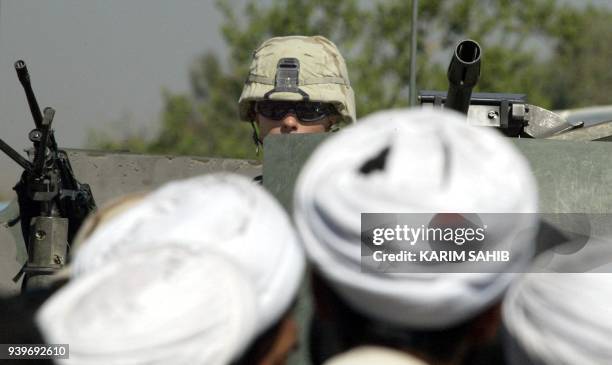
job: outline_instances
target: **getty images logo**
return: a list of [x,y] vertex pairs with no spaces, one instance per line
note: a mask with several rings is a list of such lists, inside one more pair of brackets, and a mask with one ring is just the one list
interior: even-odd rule
[[458,246],[473,242],[482,243],[485,239],[487,225],[482,225],[478,223],[481,220],[474,214],[468,216],[454,213],[441,213],[435,215],[427,225],[423,224],[416,226],[409,224],[396,224],[392,226],[374,228],[372,231],[371,241],[373,245],[380,246],[387,242],[391,242],[407,244],[413,246],[419,242],[440,243],[452,243]]

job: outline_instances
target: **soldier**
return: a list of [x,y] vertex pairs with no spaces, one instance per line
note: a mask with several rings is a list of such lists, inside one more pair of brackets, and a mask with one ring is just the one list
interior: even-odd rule
[[240,118],[251,123],[253,130],[253,139],[259,149],[268,134],[306,133],[317,133],[330,131],[342,123],[352,123],[356,120],[354,94],[350,84],[345,61],[336,46],[324,36],[288,36],[272,38],[264,42],[254,52],[248,75],[239,102],[239,110]]
[[[342,354],[332,358],[325,364],[423,364],[460,363],[468,353],[495,338],[500,320],[500,301],[514,274],[528,265],[535,246],[534,236],[537,219],[533,214],[537,208],[536,183],[526,160],[509,142],[492,130],[469,126],[457,113],[441,110],[414,109],[386,111],[375,114],[321,144],[304,166],[296,184],[294,203],[295,223],[313,265],[313,290],[315,297],[315,315],[335,325]],[[390,273],[376,266],[364,268],[363,248],[360,240],[367,231],[362,225],[361,212],[388,213],[514,213],[503,216],[503,225],[488,226],[486,248],[492,250],[510,246],[512,255],[508,259],[488,263],[488,271],[476,271],[479,267],[463,262],[437,262],[433,265],[415,261],[402,261],[402,272]],[[427,242],[419,242],[415,249],[431,247]],[[503,173],[511,165],[512,175]]]

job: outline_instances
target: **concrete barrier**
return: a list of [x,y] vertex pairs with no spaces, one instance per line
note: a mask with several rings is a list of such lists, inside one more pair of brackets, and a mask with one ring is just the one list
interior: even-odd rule
[[[102,206],[111,199],[129,193],[150,190],[172,180],[222,171],[240,174],[252,178],[262,173],[261,163],[257,161],[200,157],[192,156],[147,155],[127,153],[110,153],[99,151],[71,149],[67,151],[74,171],[79,181],[90,185],[98,206]],[[15,283],[11,280],[19,270],[27,258],[23,242],[16,243],[6,227],[0,229],[0,295],[18,293],[21,283]],[[16,211],[4,211],[0,216],[0,222],[5,222],[18,214]],[[14,182],[16,183],[19,177],[15,175]]]

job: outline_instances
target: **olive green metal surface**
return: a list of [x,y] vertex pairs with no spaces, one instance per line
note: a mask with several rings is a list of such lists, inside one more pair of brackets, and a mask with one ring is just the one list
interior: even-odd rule
[[[539,185],[540,203],[540,212],[549,213],[612,213],[612,143],[588,141],[567,141],[524,139],[513,139],[511,140],[528,159]],[[291,212],[293,187],[302,166],[319,143],[326,138],[326,134],[288,135],[269,136],[265,142],[263,171],[264,179],[264,186],[278,198],[285,208]],[[504,166],[503,169],[512,174],[512,166]]]

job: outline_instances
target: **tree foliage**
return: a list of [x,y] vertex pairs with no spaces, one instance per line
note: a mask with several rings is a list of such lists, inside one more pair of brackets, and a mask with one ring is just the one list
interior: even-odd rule
[[[166,93],[159,134],[151,142],[134,137],[119,142],[98,140],[98,146],[144,152],[188,154],[243,158],[254,158],[250,126],[237,118],[237,101],[247,74],[252,51],[268,37],[299,34],[306,35],[324,35],[336,43],[347,60],[350,78],[356,95],[358,117],[377,110],[409,105],[411,2],[403,0],[388,0],[372,2],[353,0],[332,1],[316,0],[272,0],[268,2],[249,0],[241,12],[237,12],[233,2],[220,0],[218,6],[224,19],[221,31],[229,50],[228,61],[223,64],[217,54],[209,52],[197,59],[190,70],[191,92],[187,95]],[[555,0],[429,0],[419,2],[417,84],[419,89],[447,90],[446,70],[453,46],[462,38],[476,39],[483,48],[482,76],[476,91],[526,93],[530,102],[548,108],[559,108],[610,103],[606,89],[612,82],[612,73],[608,64],[611,55],[612,15],[609,9],[586,7],[579,9],[563,6]]]

